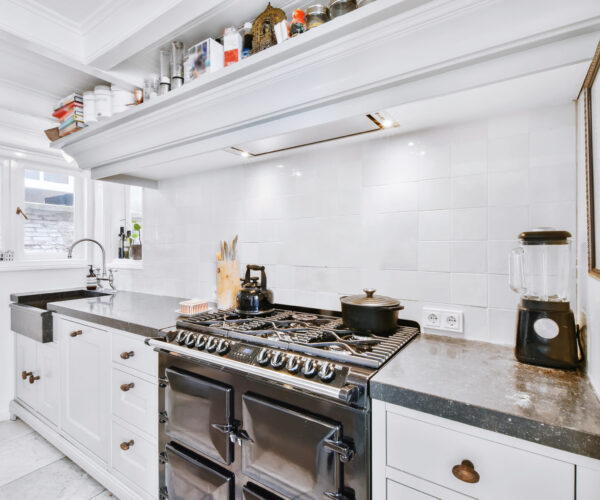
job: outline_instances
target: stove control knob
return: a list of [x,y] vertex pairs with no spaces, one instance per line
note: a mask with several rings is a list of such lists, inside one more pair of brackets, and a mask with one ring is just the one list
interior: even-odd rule
[[282,368],[285,362],[285,359],[282,353],[278,351],[277,351],[272,354],[271,359],[271,365],[273,368],[278,369]]
[[185,341],[185,345],[189,347],[193,347],[195,343],[197,338],[197,334],[192,332],[186,337]]
[[269,363],[269,362],[271,355],[269,350],[265,348],[263,348],[259,353],[256,359],[256,360],[259,364],[259,365],[263,366]]
[[220,355],[225,355],[229,350],[229,342],[225,340],[221,340],[218,344],[216,350],[216,352]]
[[309,378],[313,377],[316,373],[317,370],[315,362],[311,359],[307,359],[304,363],[302,370],[303,375]]
[[179,344],[179,345],[183,345],[188,334],[189,333],[183,330],[179,330],[175,338],[175,342]]
[[195,345],[195,348],[199,349],[197,350],[202,350],[205,348],[207,341],[207,339],[205,335],[199,334],[201,335],[198,335]]
[[320,379],[325,382],[329,382],[333,380],[335,376],[335,368],[332,364],[324,362],[322,363],[318,373]]
[[297,373],[300,367],[299,361],[297,356],[289,356],[286,366],[287,371],[291,373]]
[[209,352],[214,352],[216,349],[218,341],[216,338],[212,337],[210,337],[207,342],[206,346],[206,350]]

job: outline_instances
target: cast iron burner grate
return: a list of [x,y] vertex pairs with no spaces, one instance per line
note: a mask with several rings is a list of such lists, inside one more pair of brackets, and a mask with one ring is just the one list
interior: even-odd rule
[[231,311],[208,312],[191,318],[183,319],[177,322],[177,328],[215,334],[248,342],[302,353],[356,365],[377,368],[381,366],[419,333],[417,327],[398,325],[397,331],[389,337],[382,337],[354,331],[345,327],[339,317],[281,309],[276,309],[270,313],[260,316],[244,316]]

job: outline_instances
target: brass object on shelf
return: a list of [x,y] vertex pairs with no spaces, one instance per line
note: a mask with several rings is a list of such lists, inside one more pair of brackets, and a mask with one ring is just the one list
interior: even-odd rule
[[468,460],[463,460],[460,465],[456,465],[452,468],[452,472],[455,477],[460,480],[464,482],[471,483],[475,483],[479,482],[480,478],[480,474],[476,471],[472,462]]
[[266,9],[255,20],[252,27],[253,40],[252,41],[252,49],[251,53],[255,54],[278,43],[275,34],[275,25],[287,19],[285,12],[281,9],[272,7],[270,3],[269,3]]

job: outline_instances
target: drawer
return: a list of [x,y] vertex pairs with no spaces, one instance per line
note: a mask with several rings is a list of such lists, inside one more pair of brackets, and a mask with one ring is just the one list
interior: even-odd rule
[[387,494],[386,498],[390,500],[394,499],[397,500],[434,500],[437,498],[425,493],[388,479],[387,482]]
[[117,473],[149,493],[155,494],[158,489],[158,448],[157,444],[147,440],[137,432],[130,429],[113,420],[112,427],[111,453],[112,457],[112,468]]
[[158,354],[149,346],[144,343],[145,337],[139,336],[132,336],[113,333],[112,340],[112,357],[113,361],[121,365],[136,369],[153,376],[157,376],[158,368]]
[[[573,498],[575,474],[574,465],[470,435],[393,413],[388,411],[386,418],[387,443],[386,456],[388,466],[392,467],[475,498],[523,500],[542,498],[546,500],[563,500]],[[452,471],[454,466],[460,464],[465,460],[470,461],[479,475],[479,482],[469,483],[455,477]]]
[[157,385],[152,383],[118,369],[113,366],[112,373],[112,385],[111,389],[113,414],[145,432],[156,439],[158,433],[158,390]]

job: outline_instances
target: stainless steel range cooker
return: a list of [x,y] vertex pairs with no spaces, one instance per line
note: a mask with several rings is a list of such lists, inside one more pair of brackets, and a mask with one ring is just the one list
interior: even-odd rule
[[344,327],[339,313],[278,305],[275,310],[262,316],[244,316],[231,312],[209,312],[177,322],[177,329],[159,338],[146,340],[160,353],[160,496],[170,500],[219,499],[320,499],[361,500],[370,498],[370,406],[368,382],[378,369],[420,332],[417,323],[399,320],[397,331],[387,338],[354,332]]

